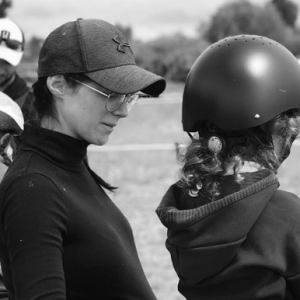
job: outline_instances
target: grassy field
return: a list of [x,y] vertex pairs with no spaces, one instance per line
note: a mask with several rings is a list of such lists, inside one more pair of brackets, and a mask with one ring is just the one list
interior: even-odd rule
[[[183,85],[169,84],[165,93],[157,99],[144,99],[139,102],[127,119],[121,120],[118,127],[112,135],[108,144],[102,147],[100,151],[89,151],[90,164],[95,171],[110,183],[119,187],[112,197],[114,201],[130,221],[133,229],[140,258],[147,277],[156,295],[159,300],[180,300],[184,299],[177,291],[178,280],[172,266],[169,254],[165,248],[166,230],[162,225],[155,214],[155,210],[169,185],[176,181],[180,165],[176,162],[175,147],[167,150],[119,151],[106,151],[109,147],[116,146],[114,150],[118,150],[118,146],[126,145],[166,143],[171,145],[176,142],[181,143],[188,141],[187,135],[182,132],[181,121],[181,97]],[[291,155],[283,165],[278,175],[282,188],[300,195],[299,177],[298,173],[300,150],[300,146],[295,146]]]

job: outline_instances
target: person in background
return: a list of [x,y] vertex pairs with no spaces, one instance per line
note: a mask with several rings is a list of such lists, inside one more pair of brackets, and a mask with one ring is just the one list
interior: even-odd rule
[[296,195],[279,189],[279,183],[276,174],[280,166],[288,156],[294,140],[300,135],[300,69],[296,58],[283,46],[269,38],[252,35],[238,35],[221,40],[211,46],[200,55],[190,70],[184,89],[182,108],[182,117],[183,129],[191,136],[191,142],[178,153],[178,157],[182,164],[180,180],[169,188],[156,211],[161,222],[168,230],[166,245],[179,278],[178,290],[187,300],[241,300],[276,299],[295,300],[300,298],[300,200]]
[[27,120],[21,138],[22,142],[13,161],[5,175],[0,186],[0,254],[5,285],[8,291],[9,299],[24,300],[36,299],[45,300],[61,300],[65,299],[80,300],[106,299],[155,300],[155,296],[146,278],[138,257],[131,227],[127,219],[110,199],[108,191],[116,189],[92,171],[87,161],[87,147],[91,144],[102,146],[106,143],[121,119],[126,118],[139,97],[139,92],[157,96],[164,91],[166,83],[163,78],[138,67],[135,63],[132,49],[121,31],[106,21],[95,19],[79,19],[64,24],[52,31],[46,39],[40,52],[38,67],[38,81],[33,85],[35,117],[33,120]]
[[[1,181],[8,167],[11,163],[15,154],[16,149],[14,139],[15,136],[20,136],[24,126],[24,120],[22,112],[19,106],[12,99],[2,92],[0,92],[0,161],[0,181]],[[8,294],[3,282],[3,278],[0,264],[0,299],[8,299]]]
[[22,108],[23,105],[29,92],[29,88],[27,85],[26,81],[17,74],[16,69],[20,62],[22,58],[24,51],[24,35],[20,27],[13,22],[7,18],[0,18],[0,90],[6,94],[18,104]]
[[[20,136],[23,130],[24,126],[24,119],[23,114],[20,107],[8,96],[2,92],[0,92],[0,156],[3,164],[8,167],[12,162],[15,154],[17,150],[15,144],[14,138]],[[1,173],[0,178],[0,182],[3,177]]]

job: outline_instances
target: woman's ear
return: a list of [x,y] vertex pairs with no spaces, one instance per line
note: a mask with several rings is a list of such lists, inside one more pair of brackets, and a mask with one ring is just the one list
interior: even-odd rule
[[58,97],[63,95],[65,93],[66,87],[66,81],[63,75],[57,75],[53,76],[49,76],[47,79],[47,85],[49,90],[53,95]]

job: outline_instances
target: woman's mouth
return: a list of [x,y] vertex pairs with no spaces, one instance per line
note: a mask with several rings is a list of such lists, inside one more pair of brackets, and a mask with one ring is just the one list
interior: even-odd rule
[[104,123],[102,123],[103,126],[107,131],[112,132],[114,129],[115,125]]

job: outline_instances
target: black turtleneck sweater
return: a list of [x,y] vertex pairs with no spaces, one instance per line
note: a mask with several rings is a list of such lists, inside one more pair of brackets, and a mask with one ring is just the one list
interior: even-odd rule
[[91,172],[84,162],[87,151],[87,143],[53,131],[27,126],[22,135],[22,143],[15,159],[2,181],[0,189],[0,254],[5,284],[8,290],[10,299],[27,300],[35,299],[44,300],[56,299],[91,300],[95,299],[150,300],[156,299],[146,279],[138,257],[130,225],[124,216],[94,179]]

